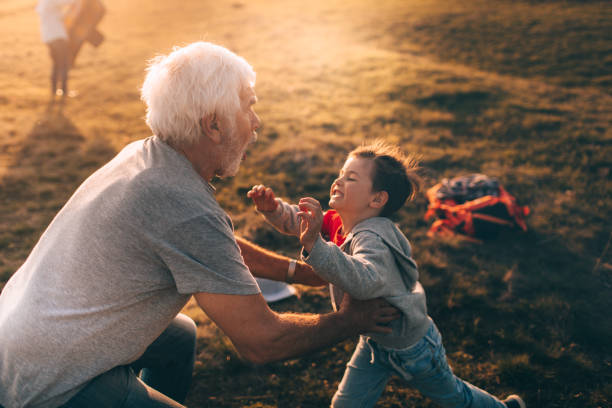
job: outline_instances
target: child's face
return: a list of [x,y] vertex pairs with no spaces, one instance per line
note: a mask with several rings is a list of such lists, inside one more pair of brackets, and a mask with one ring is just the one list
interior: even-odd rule
[[332,184],[330,191],[330,199],[329,203],[330,207],[336,210],[341,214],[343,213],[360,214],[370,208],[370,203],[374,196],[372,189],[372,178],[374,162],[371,159],[358,157],[349,157],[346,161],[340,172],[339,176]]

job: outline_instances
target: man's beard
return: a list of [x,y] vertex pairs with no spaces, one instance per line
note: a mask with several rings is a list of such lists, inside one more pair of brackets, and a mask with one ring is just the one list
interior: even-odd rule
[[223,147],[225,155],[223,162],[218,175],[220,177],[231,177],[236,175],[239,170],[244,152],[245,151],[240,150],[239,139],[235,132],[235,128],[231,128],[227,134],[227,141]]
[[239,170],[241,164],[242,158],[242,154],[241,154],[231,160],[227,160],[223,167],[222,172],[223,173],[218,176],[223,177],[232,177],[236,175]]

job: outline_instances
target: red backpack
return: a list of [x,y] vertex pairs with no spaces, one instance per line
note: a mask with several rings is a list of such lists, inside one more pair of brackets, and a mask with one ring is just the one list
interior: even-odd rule
[[480,174],[473,174],[450,179],[446,179],[430,188],[426,193],[429,203],[428,209],[425,215],[425,220],[435,217],[436,219],[428,232],[428,236],[460,236],[474,242],[479,242],[483,239],[495,237],[503,228],[520,228],[524,231],[528,230],[524,219],[530,212],[528,206],[517,206],[516,199],[503,188],[496,179]]

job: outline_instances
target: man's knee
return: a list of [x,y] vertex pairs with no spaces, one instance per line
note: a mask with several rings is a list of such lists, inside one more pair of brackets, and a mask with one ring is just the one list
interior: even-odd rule
[[181,313],[176,316],[175,321],[174,321],[178,328],[184,332],[186,336],[191,337],[195,337],[197,333],[197,327],[193,319],[186,315]]
[[195,351],[196,342],[197,336],[197,327],[194,321],[189,316],[182,314],[178,314],[176,318],[174,319],[173,324],[178,331],[180,339],[180,343],[185,345],[185,347],[191,349]]

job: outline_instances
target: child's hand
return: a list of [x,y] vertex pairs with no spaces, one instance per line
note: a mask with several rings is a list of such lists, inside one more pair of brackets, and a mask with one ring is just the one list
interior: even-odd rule
[[296,214],[301,218],[300,229],[300,241],[306,251],[310,252],[320,234],[323,221],[323,214],[320,203],[315,199],[311,197],[301,198],[298,204],[300,211]]
[[272,189],[263,185],[256,185],[247,193],[247,197],[251,198],[255,204],[258,211],[267,212],[275,211],[279,204],[276,202],[274,193]]

